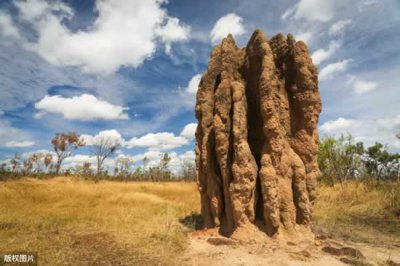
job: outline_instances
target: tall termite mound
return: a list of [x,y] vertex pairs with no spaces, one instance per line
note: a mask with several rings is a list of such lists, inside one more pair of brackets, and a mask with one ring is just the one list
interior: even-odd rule
[[260,30],[256,30],[245,48],[238,48],[230,35],[213,49],[207,70],[202,77],[197,94],[196,113],[198,124],[196,135],[196,176],[201,196],[201,209],[205,228],[219,227],[221,232],[229,236],[243,228],[260,228],[270,236],[298,232],[301,227],[309,232],[313,204],[316,197],[316,180],[319,174],[316,158],[318,147],[318,138],[317,125],[321,107],[320,95],[318,89],[318,73],[310,58],[306,44],[300,41],[296,42],[292,35],[285,36],[280,33],[269,40]]

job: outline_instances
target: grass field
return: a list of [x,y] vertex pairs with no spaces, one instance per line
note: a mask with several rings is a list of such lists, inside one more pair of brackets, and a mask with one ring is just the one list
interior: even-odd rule
[[187,245],[185,233],[178,219],[198,212],[198,194],[194,183],[127,183],[102,181],[98,183],[70,178],[61,177],[48,180],[37,180],[28,178],[16,181],[0,182],[0,251],[30,250],[38,252],[41,265],[78,265],[86,265],[169,264]]
[[343,184],[343,186],[337,183],[334,187],[322,185],[319,187],[317,203],[314,209],[314,223],[316,230],[334,237],[339,237],[352,240],[380,244],[390,243],[395,240],[400,245],[400,184],[389,182],[379,182],[372,180],[368,181],[350,181]]
[[[121,182],[101,181],[97,183],[91,181],[68,177],[60,177],[46,180],[40,180],[28,178],[12,181],[0,182],[0,251],[15,251],[19,250],[38,251],[40,265],[127,265],[138,264],[142,265],[173,264],[188,245],[187,233],[190,229],[182,224],[182,220],[199,212],[199,196],[195,183],[179,183]],[[375,235],[393,237],[399,235],[400,186],[394,185],[388,187],[355,182],[333,187],[320,186],[318,203],[315,207],[315,222],[317,230],[341,233],[343,237],[350,228],[358,228],[360,240],[377,239]]]

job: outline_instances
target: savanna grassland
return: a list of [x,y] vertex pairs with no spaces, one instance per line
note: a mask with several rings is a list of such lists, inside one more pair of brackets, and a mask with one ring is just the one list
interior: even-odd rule
[[[199,211],[199,196],[195,182],[124,182],[102,181],[96,182],[73,177],[58,177],[45,180],[25,178],[0,182],[0,251],[12,251],[21,250],[39,252],[39,265],[173,265],[182,264],[180,259],[188,246],[188,233],[195,228],[196,215]],[[321,185],[319,189],[319,198],[315,207],[314,216],[315,229],[318,233],[360,241],[378,243],[382,245],[400,244],[400,221],[399,217],[400,205],[400,185],[395,183],[385,183],[348,181],[342,185],[329,186]]]
[[179,220],[199,211],[198,194],[194,183],[133,183],[102,181],[96,183],[75,178],[58,177],[53,179],[41,180],[26,178],[15,181],[0,182],[0,251],[29,250],[38,252],[40,265],[95,265],[170,264],[187,246],[185,231]]

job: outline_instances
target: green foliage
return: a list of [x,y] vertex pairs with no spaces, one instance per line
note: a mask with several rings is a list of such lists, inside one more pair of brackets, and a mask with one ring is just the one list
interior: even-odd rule
[[368,175],[373,176],[379,179],[386,178],[390,178],[393,176],[399,175],[400,159],[400,154],[397,153],[393,154],[389,153],[386,149],[382,144],[377,142],[366,150],[366,154],[367,156],[365,162],[365,167]]
[[345,180],[366,177],[379,179],[395,180],[399,181],[400,169],[400,155],[397,153],[391,153],[380,143],[376,143],[372,146],[365,149],[362,142],[354,143],[351,135],[342,136],[338,138],[328,137],[321,139],[318,157],[318,162],[322,175],[321,180],[332,185],[337,182],[341,183]]
[[320,145],[318,158],[318,162],[322,175],[323,180],[333,184],[338,181],[341,183],[349,178],[355,178],[359,174],[362,163],[361,156],[364,152],[363,144],[361,142],[354,144],[353,143],[351,136],[342,136],[336,139],[332,137],[327,137],[321,140]]

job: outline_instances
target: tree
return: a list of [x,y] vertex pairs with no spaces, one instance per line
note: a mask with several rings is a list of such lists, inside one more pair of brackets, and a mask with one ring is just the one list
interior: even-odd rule
[[168,166],[171,160],[172,159],[168,153],[164,153],[161,157],[160,162],[160,167],[162,181],[163,180],[167,179],[167,177],[170,177],[170,172],[168,170]]
[[132,160],[128,157],[121,157],[117,159],[116,164],[116,172],[117,174],[125,179],[129,176],[130,172],[129,170],[131,166],[132,162]]
[[136,167],[133,173],[133,179],[136,180],[143,180],[144,178],[144,172],[141,166],[137,166],[139,167]]
[[100,175],[102,170],[102,166],[106,158],[107,158],[114,155],[121,143],[121,138],[107,133],[107,131],[106,131],[99,133],[97,136],[93,137],[91,145],[91,152],[95,157],[96,155],[97,165],[97,176],[99,176]]
[[90,162],[84,162],[80,169],[80,174],[85,177],[91,176],[92,175],[91,164]]
[[0,166],[0,173],[2,173],[2,174],[6,173],[6,169],[7,165],[6,163],[2,163]]
[[333,185],[337,181],[342,182],[349,178],[354,178],[360,174],[362,166],[362,162],[361,158],[364,152],[364,148],[361,142],[353,144],[352,138],[349,134],[348,136],[342,136],[336,139],[332,137],[326,137],[320,141],[318,159],[318,164],[322,174],[322,178],[329,181]]
[[195,165],[192,161],[185,159],[184,159],[180,161],[181,166],[180,169],[180,175],[181,179],[186,180],[194,180],[195,178],[195,172],[196,170]]
[[51,141],[52,146],[53,144],[53,149],[55,152],[57,157],[55,173],[58,175],[60,171],[62,163],[66,158],[72,155],[73,151],[77,150],[76,149],[85,145],[84,141],[80,137],[79,135],[73,132],[68,132],[70,133],[57,133],[53,139]]
[[396,153],[394,154],[389,152],[383,144],[376,142],[375,144],[367,149],[365,154],[364,161],[367,173],[371,176],[373,176],[379,179],[386,178],[395,178],[399,179],[399,171],[400,155]]
[[12,169],[12,171],[14,174],[17,173],[19,167],[21,163],[20,164],[20,159],[21,159],[19,155],[17,154],[15,154],[14,157],[11,158],[10,162]]
[[382,144],[377,142],[373,145],[365,149],[363,143],[360,142],[353,144],[351,136],[342,136],[338,138],[328,137],[321,139],[319,148],[318,161],[319,167],[322,173],[322,178],[326,180],[333,185],[337,181],[342,182],[349,178],[354,178],[365,175],[365,176],[380,179],[395,179],[400,181],[400,154],[396,153],[392,153]]
[[157,181],[159,179],[160,173],[160,168],[159,166],[155,166],[153,167],[149,167],[148,172],[147,170],[147,175],[150,180],[153,181]]
[[32,165],[31,167],[33,172],[34,172],[38,173],[43,171],[44,166],[46,166],[46,161],[45,163],[46,157],[47,155],[43,153],[39,152],[32,154],[29,158],[30,161]]
[[149,159],[145,156],[143,159],[143,171],[144,173],[147,169],[148,163],[149,163]]
[[47,169],[48,173],[49,172],[52,166],[53,155],[49,153],[45,155],[44,160],[44,164]]
[[23,161],[23,174],[26,175],[30,174],[32,170],[33,166],[33,165],[37,159],[37,157],[33,154]]

